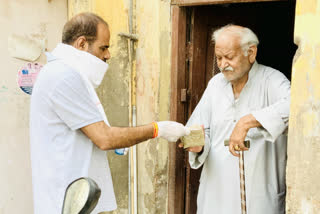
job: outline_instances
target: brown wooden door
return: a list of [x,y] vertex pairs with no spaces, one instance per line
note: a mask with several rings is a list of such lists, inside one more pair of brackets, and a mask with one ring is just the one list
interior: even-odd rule
[[[200,99],[206,87],[208,82],[213,75],[219,72],[215,62],[214,51],[214,45],[211,39],[212,32],[219,27],[232,23],[248,27],[256,33],[260,41],[258,52],[257,61],[262,64],[270,66],[279,70],[285,74],[290,80],[291,76],[291,69],[292,61],[296,48],[293,42],[293,33],[295,5],[295,1],[272,2],[238,3],[191,7],[186,7],[186,45],[187,49],[186,72],[186,87],[188,90],[188,98],[185,114],[185,122],[187,121]],[[188,163],[188,155],[186,151],[184,157],[185,177],[185,205],[183,213],[190,214],[195,214],[197,209],[196,201],[197,197],[201,169],[195,170],[191,169]],[[210,192],[215,190],[206,190]]]

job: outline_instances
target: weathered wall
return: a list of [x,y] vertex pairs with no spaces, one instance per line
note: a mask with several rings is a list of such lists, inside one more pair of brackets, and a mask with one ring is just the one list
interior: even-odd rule
[[[145,124],[157,120],[164,120],[169,118],[170,72],[171,29],[170,10],[170,0],[155,1],[145,0],[133,0],[133,26],[135,33],[139,35],[139,40],[136,44],[135,48],[136,52],[137,90],[137,125]],[[129,126],[129,95],[130,68],[128,54],[128,44],[127,40],[118,36],[120,32],[129,33],[128,20],[130,0],[107,0],[109,1],[97,0],[88,1],[80,0],[73,0],[69,2],[69,14],[71,15],[83,11],[91,11],[96,13],[104,18],[109,23],[111,31],[111,45],[110,49],[112,57],[109,61],[110,67],[106,76],[102,84],[98,89],[98,94],[102,101],[111,125],[118,126]],[[159,140],[152,140],[137,146],[138,155],[138,213],[166,213],[167,205],[167,174],[168,152],[167,142]],[[114,155],[112,151],[108,153],[118,205],[119,209],[113,213],[127,213],[128,205],[128,158],[120,156]]]
[[[137,6],[136,10],[137,18],[137,34],[139,34],[139,41],[137,49],[137,106],[138,124],[142,124],[150,122],[153,120],[169,120],[170,81],[171,61],[171,29],[170,0],[155,1],[143,0],[137,0]],[[139,145],[138,152],[138,213],[167,213],[168,173],[168,143],[161,140],[153,141]]]
[[293,67],[292,80],[292,88],[291,107],[289,127],[288,159],[287,174],[287,214],[314,214],[319,213],[320,207],[320,184],[319,180],[320,176],[320,86],[320,13],[320,0],[297,0],[295,26],[295,43],[299,45],[299,49],[296,54]]
[[[24,213],[29,214],[33,213],[31,175],[30,155],[29,150],[29,106],[30,96],[24,93],[18,86],[16,81],[18,69],[27,62],[23,60],[16,59],[11,57],[8,52],[8,38],[13,34],[29,37],[36,40],[41,39],[47,40],[47,49],[51,50],[61,38],[62,26],[67,19],[67,0],[54,0],[50,2],[42,0],[0,0],[0,24],[1,28],[0,41],[0,58],[2,68],[0,70],[0,169],[1,173],[0,180],[0,214],[13,214]],[[45,58],[43,53],[37,62],[45,63]]]

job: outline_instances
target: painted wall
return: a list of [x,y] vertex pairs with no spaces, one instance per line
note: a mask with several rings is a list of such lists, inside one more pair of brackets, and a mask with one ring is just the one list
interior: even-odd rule
[[292,214],[314,214],[319,213],[320,207],[320,181],[319,183],[320,174],[320,83],[320,0],[297,0],[295,26],[295,43],[300,46],[295,56],[292,76],[291,109],[290,115],[289,130],[288,156],[287,177],[287,213]]
[[[8,50],[8,38],[14,34],[38,41],[45,41],[45,47],[51,50],[61,38],[62,27],[67,19],[67,0],[54,0],[50,1],[38,0],[0,0],[0,24],[1,28],[0,41],[0,60],[1,64],[0,75],[0,169],[1,173],[0,180],[0,187],[1,191],[0,198],[0,214],[13,214],[24,213],[29,214],[33,213],[30,158],[29,147],[29,106],[30,96],[24,93],[17,85],[17,73],[19,68],[27,62],[10,56]],[[37,62],[45,63],[45,58],[43,53]]]
[[[133,30],[139,37],[139,41],[135,44],[136,60],[136,69],[137,75],[136,79],[137,87],[137,125],[145,124],[157,120],[165,120],[169,118],[170,73],[171,31],[170,0],[153,1],[147,0],[133,0]],[[91,11],[96,13],[104,18],[109,23],[111,31],[111,45],[110,49],[112,57],[109,61],[110,67],[107,74],[104,79],[102,84],[98,89],[98,94],[101,99],[111,125],[118,126],[129,126],[130,67],[128,55],[128,40],[118,36],[120,32],[129,33],[128,15],[129,13],[129,0],[94,0],[90,1],[80,0],[71,0],[69,3],[69,14],[72,15],[82,11]],[[167,191],[168,143],[160,140],[153,140],[137,145],[138,157],[138,213],[166,213],[167,207]],[[128,213],[128,157],[116,156],[111,150],[108,154],[118,205],[118,210],[113,213]]]
[[[160,121],[169,119],[170,82],[171,66],[171,13],[170,0],[155,1],[143,0],[138,0],[136,8],[137,20],[137,32],[139,35],[139,41],[137,49],[137,104],[138,124],[142,124],[150,122],[154,120]],[[138,174],[139,178],[138,183],[138,213],[166,213],[167,208],[168,178],[168,143],[162,140],[158,140],[142,144],[138,146]]]

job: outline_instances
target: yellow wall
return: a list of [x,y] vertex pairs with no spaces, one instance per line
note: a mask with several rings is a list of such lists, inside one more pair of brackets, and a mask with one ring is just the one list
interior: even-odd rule
[[299,47],[294,60],[292,76],[291,105],[289,128],[288,158],[287,177],[287,213],[307,213],[305,214],[319,213],[320,207],[320,163],[320,69],[320,0],[297,0],[295,24],[295,42]]
[[[137,104],[138,124],[142,124],[150,122],[154,120],[169,120],[170,79],[171,69],[171,23],[170,0],[155,1],[145,0],[137,0],[136,10],[137,18],[137,32],[139,39],[137,50]],[[138,176],[139,174],[138,187],[139,198],[138,205],[138,213],[166,213],[167,206],[168,158],[168,143],[160,140],[156,142],[145,143],[138,146]]]

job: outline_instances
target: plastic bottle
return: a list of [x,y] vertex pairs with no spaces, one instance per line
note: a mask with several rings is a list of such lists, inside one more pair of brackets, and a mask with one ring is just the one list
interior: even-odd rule
[[122,148],[118,149],[115,149],[115,154],[120,155],[127,155],[127,154],[129,150],[129,148]]

